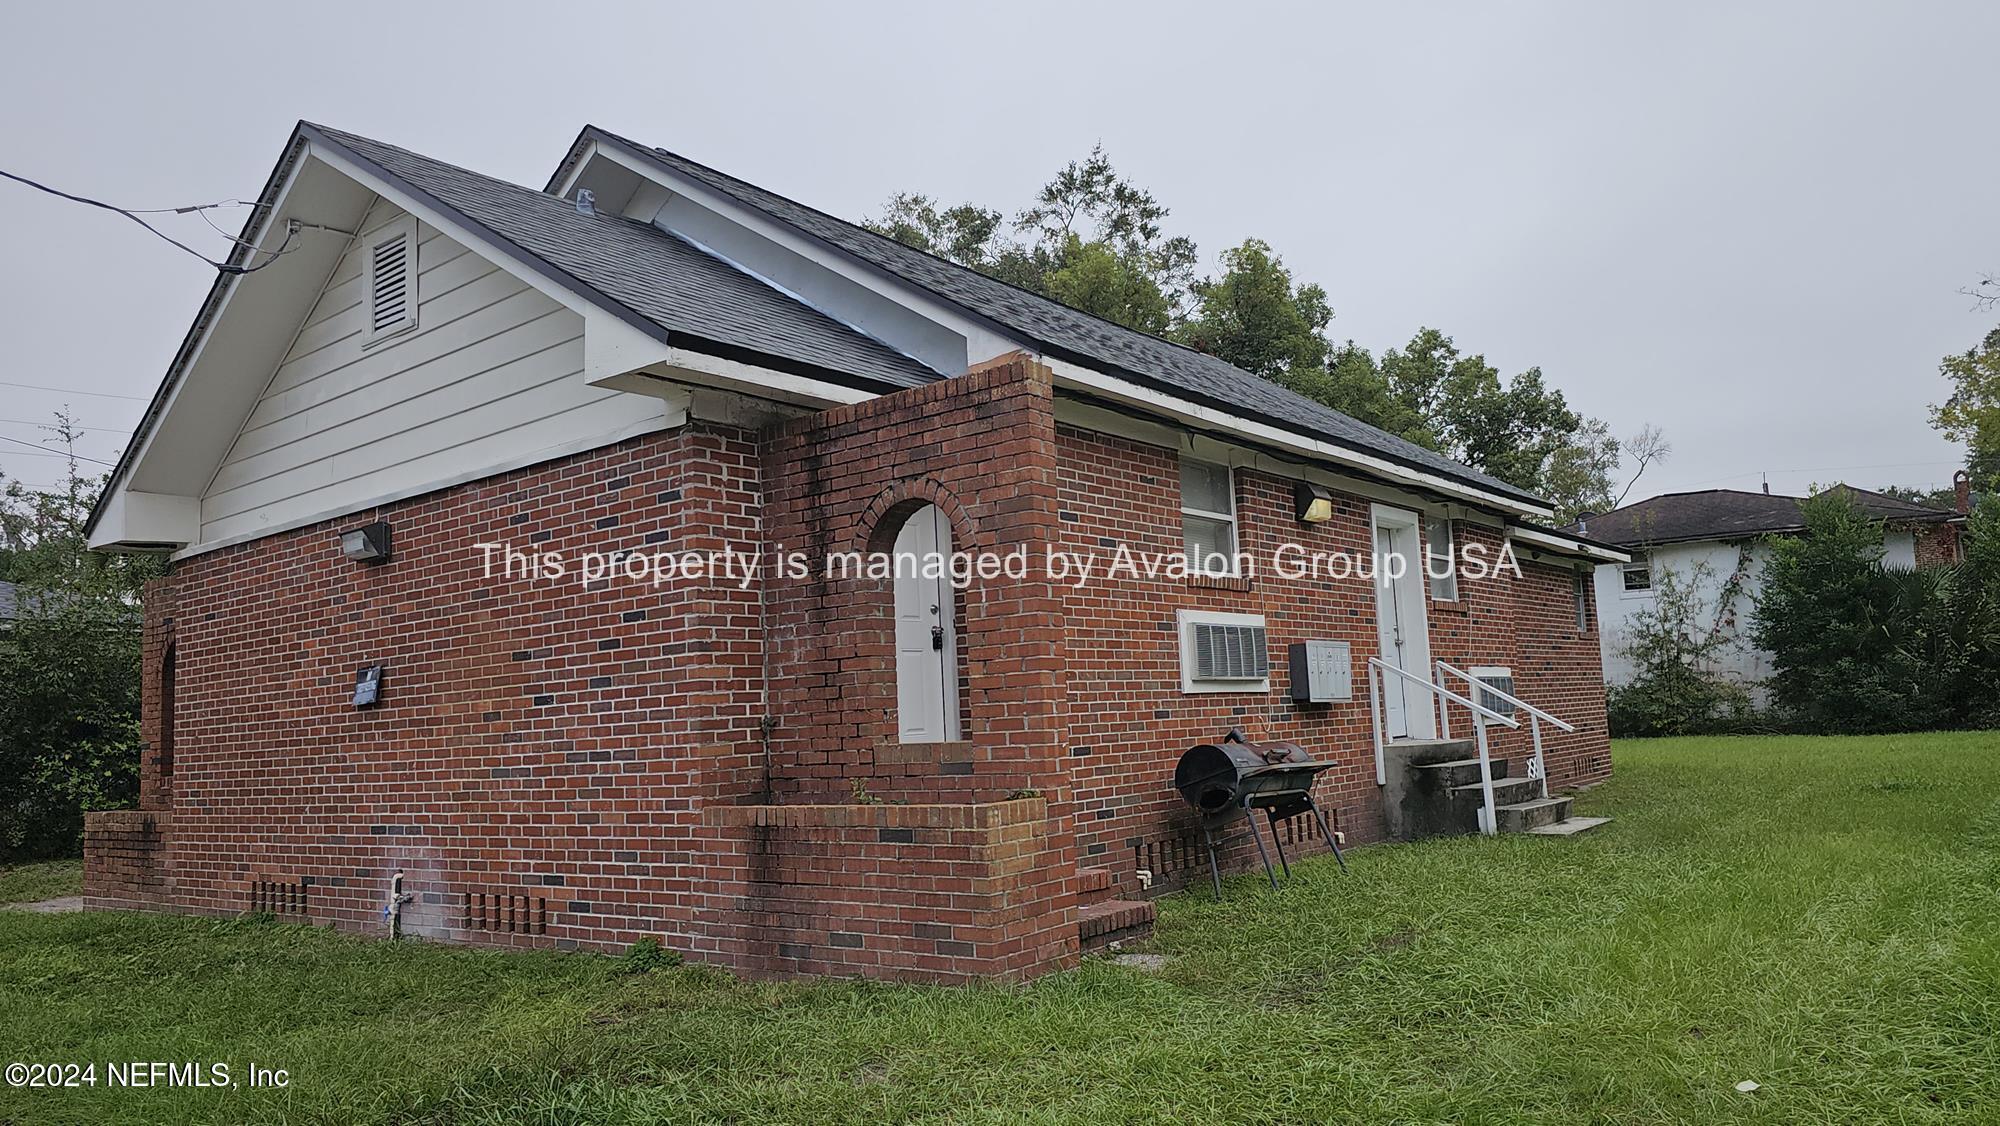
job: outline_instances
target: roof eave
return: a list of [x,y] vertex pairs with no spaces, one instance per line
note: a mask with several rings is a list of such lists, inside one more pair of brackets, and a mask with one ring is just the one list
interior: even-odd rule
[[[889,284],[919,292],[991,327],[997,333],[1011,338],[1023,347],[1097,373],[1134,384],[1153,393],[1196,403],[1229,419],[1239,419],[1279,430],[1303,440],[1345,450],[1358,457],[1386,462],[1413,473],[1451,483],[1457,490],[1473,492],[1484,504],[1497,504],[1502,510],[1545,517],[1554,513],[1547,501],[1524,491],[1498,492],[1488,483],[1467,480],[1383,451],[1362,450],[1279,419],[1249,411],[1217,398],[1200,396],[1165,381],[1083,353],[1013,326],[1000,324],[949,295],[923,288],[812,232],[772,214],[769,218],[823,249],[861,267]],[[592,125],[585,126],[544,189],[554,194],[574,175],[578,165],[593,145],[607,144],[680,182],[688,177],[664,161],[652,149]]]

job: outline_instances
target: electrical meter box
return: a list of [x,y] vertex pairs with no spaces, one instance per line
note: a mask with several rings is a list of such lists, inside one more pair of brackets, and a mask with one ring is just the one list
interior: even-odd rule
[[361,708],[379,704],[381,683],[385,666],[377,665],[360,668],[357,673],[352,701],[353,708]]
[[1290,660],[1291,698],[1298,703],[1327,703],[1352,700],[1351,646],[1347,641],[1310,640],[1290,644]]

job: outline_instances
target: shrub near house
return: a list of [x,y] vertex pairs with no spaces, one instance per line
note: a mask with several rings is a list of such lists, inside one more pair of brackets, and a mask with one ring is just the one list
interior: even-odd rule
[[1987,502],[1970,519],[1965,563],[1916,571],[1884,567],[1882,531],[1843,494],[1823,493],[1804,502],[1805,535],[1776,537],[1755,619],[1756,642],[1773,653],[1772,702],[1788,723],[1812,732],[1876,732],[1990,725],[2000,721],[1995,695],[2000,689],[2000,507]]

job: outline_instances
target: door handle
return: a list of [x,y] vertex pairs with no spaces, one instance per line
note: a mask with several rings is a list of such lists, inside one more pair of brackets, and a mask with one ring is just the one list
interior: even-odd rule
[[933,650],[941,652],[944,647],[944,631],[942,625],[935,625],[931,627],[931,641]]

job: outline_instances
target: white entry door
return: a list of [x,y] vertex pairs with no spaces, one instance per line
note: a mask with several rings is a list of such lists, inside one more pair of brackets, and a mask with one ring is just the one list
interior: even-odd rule
[[[1419,550],[1417,514],[1396,509],[1376,508],[1374,518],[1374,541],[1379,640],[1382,660],[1429,682],[1430,666],[1422,557]],[[1429,739],[1435,736],[1435,703],[1423,687],[1394,674],[1382,673],[1385,732],[1391,738]]]
[[899,739],[907,743],[951,741],[958,738],[957,693],[953,591],[947,569],[940,564],[951,552],[949,522],[937,506],[927,506],[912,514],[899,532],[893,549],[896,562],[894,598]]

